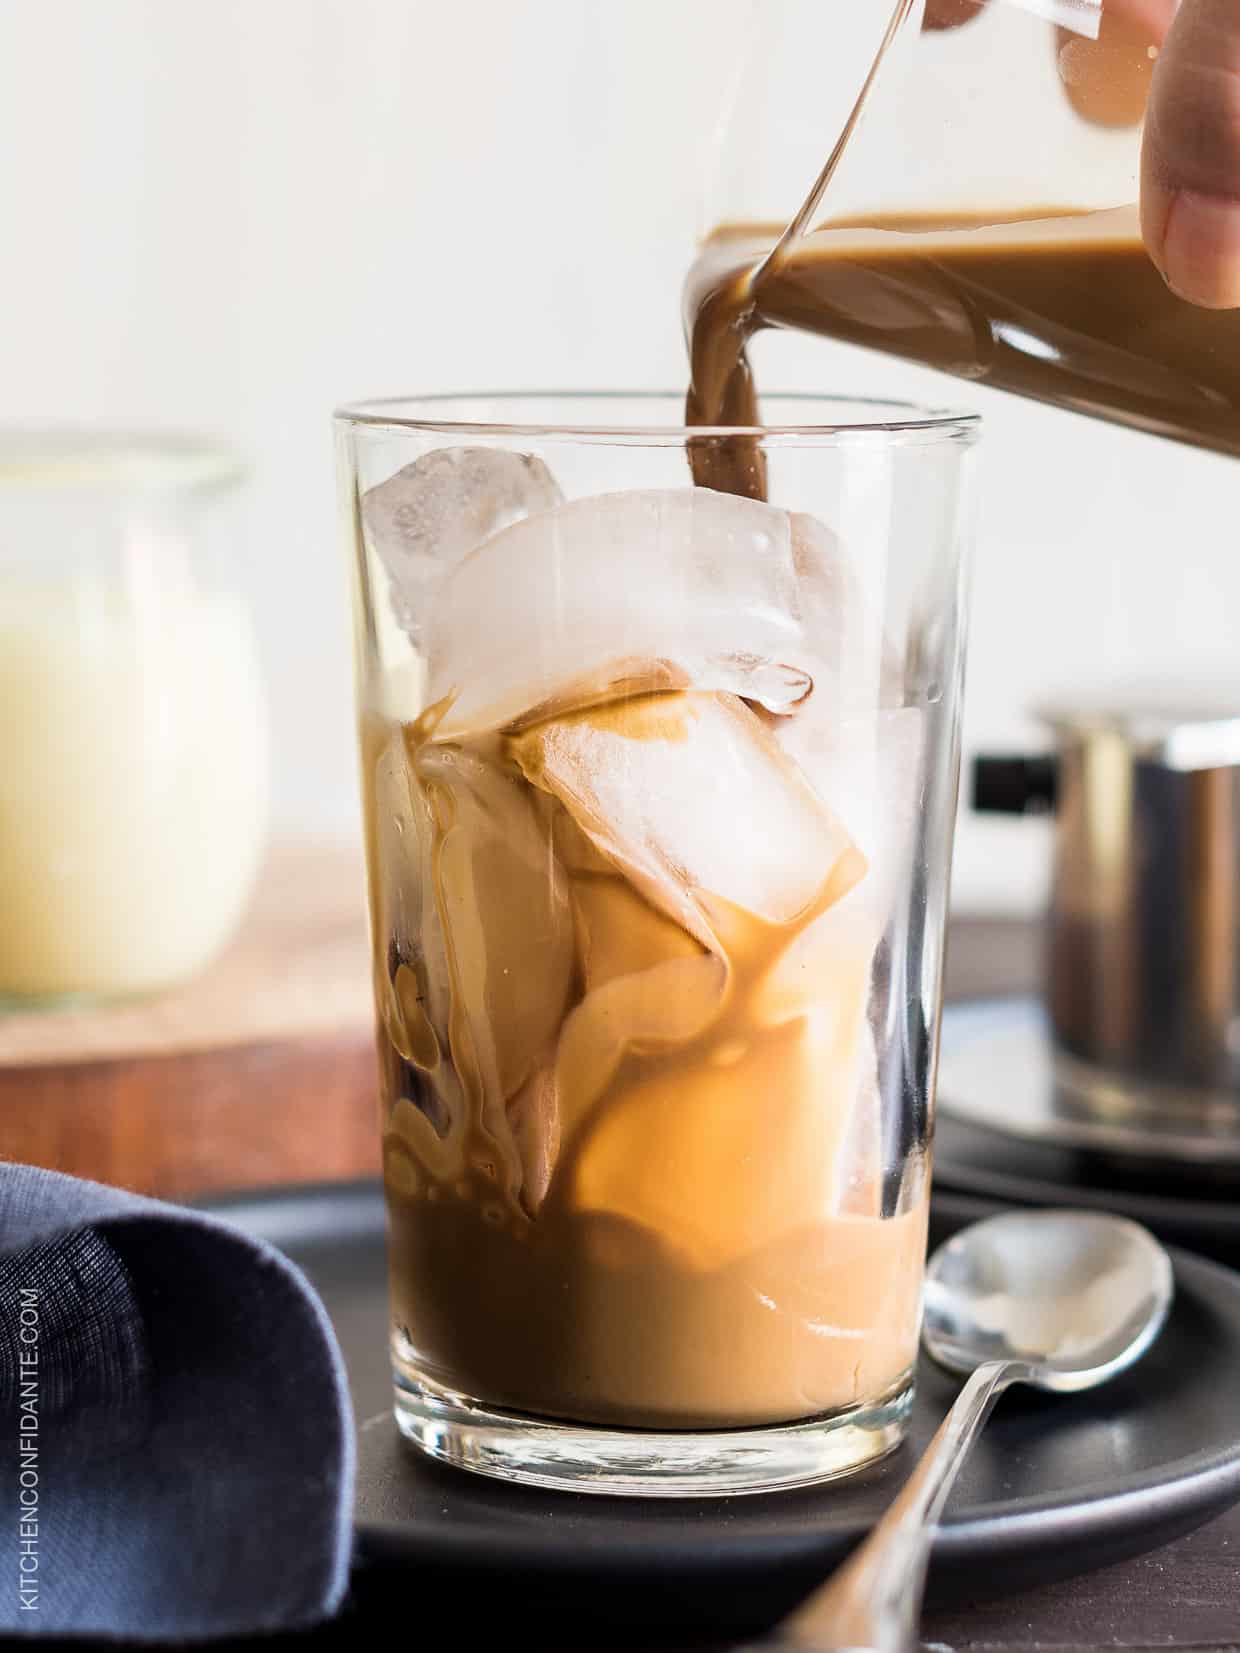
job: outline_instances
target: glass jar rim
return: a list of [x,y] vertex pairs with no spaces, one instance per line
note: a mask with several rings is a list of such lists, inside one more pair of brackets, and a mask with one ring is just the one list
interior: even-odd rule
[[[774,392],[761,396],[763,406],[790,408],[793,417],[755,426],[687,426],[681,422],[629,422],[606,418],[608,409],[627,403],[665,403],[683,407],[684,391],[607,390],[603,391],[540,390],[448,393],[368,399],[343,404],[332,415],[339,426],[473,436],[640,445],[682,445],[692,439],[754,437],[765,441],[831,445],[855,442],[885,445],[949,441],[972,443],[980,437],[981,415],[966,410],[928,407],[897,399],[798,392]],[[514,408],[529,414],[573,402],[598,414],[572,423],[558,418],[462,417],[461,409]]]
[[117,487],[148,492],[210,491],[240,481],[249,469],[239,452],[224,442],[195,433],[120,428],[46,424],[25,426],[0,426],[0,488],[89,486]]

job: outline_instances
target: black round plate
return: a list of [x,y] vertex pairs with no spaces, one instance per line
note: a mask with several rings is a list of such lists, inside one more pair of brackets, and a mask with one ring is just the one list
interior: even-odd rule
[[[909,1445],[882,1466],[833,1486],[762,1497],[654,1502],[540,1492],[445,1469],[422,1459],[400,1441],[389,1411],[382,1199],[374,1185],[337,1185],[216,1202],[214,1209],[277,1244],[303,1267],[320,1292],[339,1333],[360,1422],[357,1508],[358,1588],[365,1603],[384,1601],[414,1624],[417,1606],[444,1590],[456,1632],[517,1634],[522,1623],[537,1624],[539,1645],[585,1647],[643,1634],[663,1638],[753,1635],[812,1589],[885,1508],[957,1392],[954,1380],[926,1363],[921,1370]],[[1000,1594],[1142,1553],[1191,1529],[1240,1498],[1240,1277],[1201,1259],[1176,1254],[1177,1303],[1160,1341],[1138,1366],[1093,1395],[1053,1399],[1017,1391],[1003,1401],[964,1472],[935,1545],[931,1593],[940,1600]],[[973,1207],[936,1195],[933,1239],[937,1242],[973,1215]]]
[[1166,1243],[1188,1247],[1235,1267],[1240,1265],[1240,1193],[1234,1183],[1213,1180],[1205,1170],[1186,1172],[1183,1168],[1143,1169],[1072,1148],[1023,1141],[950,1117],[940,1110],[935,1127],[935,1182],[944,1197],[968,1196],[972,1215],[984,1215],[1010,1205],[1073,1206],[1117,1213],[1143,1223]]

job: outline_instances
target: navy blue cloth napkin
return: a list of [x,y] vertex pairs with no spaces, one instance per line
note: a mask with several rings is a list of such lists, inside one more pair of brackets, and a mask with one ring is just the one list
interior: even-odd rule
[[341,1602],[348,1575],[354,1459],[353,1425],[343,1364],[323,1307],[301,1273],[274,1249],[207,1215],[25,1165],[0,1164],[0,1569],[0,1634],[89,1634],[160,1640],[201,1638],[307,1626],[328,1617]]

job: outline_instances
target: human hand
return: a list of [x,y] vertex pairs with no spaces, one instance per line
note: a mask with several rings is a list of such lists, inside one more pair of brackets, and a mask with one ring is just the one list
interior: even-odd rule
[[1193,303],[1213,308],[1240,307],[1240,3],[1236,0],[1184,0],[1166,35],[1155,67],[1148,101],[1142,153],[1141,226],[1147,250],[1173,290]]
[[[1176,293],[1195,304],[1215,308],[1240,307],[1240,0],[1184,0],[1177,10],[1176,0],[1104,0],[1103,34],[1098,43],[1076,42],[1061,34],[1061,51],[1077,51],[1082,71],[1067,91],[1082,114],[1116,125],[1145,111],[1141,181],[1141,229],[1149,255]],[[1156,55],[1147,79],[1130,67],[1127,90],[1111,64],[1091,65],[1090,54],[1106,51],[1108,20],[1113,34],[1147,41]],[[950,28],[966,23],[982,9],[987,0],[927,0],[926,28]],[[1093,84],[1100,101],[1093,111],[1085,105]]]

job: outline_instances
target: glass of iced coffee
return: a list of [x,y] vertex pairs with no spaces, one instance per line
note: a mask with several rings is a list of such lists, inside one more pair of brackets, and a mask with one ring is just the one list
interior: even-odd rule
[[355,576],[356,643],[391,1282],[391,1349],[399,1426],[423,1451],[474,1470],[543,1485],[643,1494],[739,1493],[810,1483],[857,1468],[900,1442],[910,1403],[924,1252],[943,931],[957,776],[973,417],[886,403],[763,397],[761,427],[684,429],[679,397],[581,396],[428,399],[359,405],[338,415],[342,503]]

